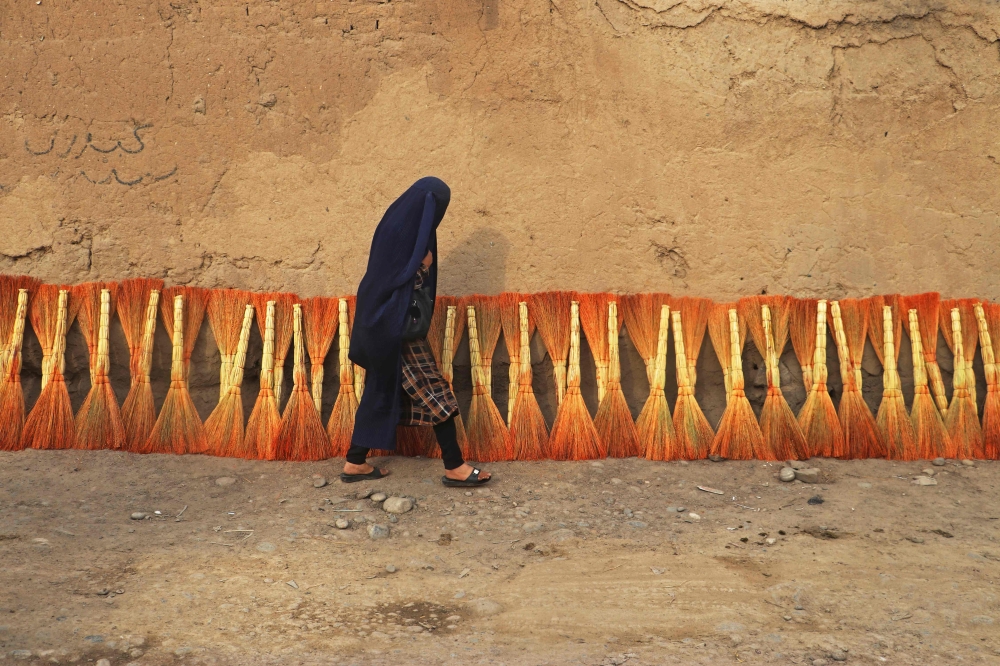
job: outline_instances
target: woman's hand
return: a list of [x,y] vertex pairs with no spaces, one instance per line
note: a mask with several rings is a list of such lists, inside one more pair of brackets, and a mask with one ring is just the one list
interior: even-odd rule
[[425,269],[430,267],[433,262],[433,255],[431,251],[428,251],[426,255],[422,261],[422,265]]

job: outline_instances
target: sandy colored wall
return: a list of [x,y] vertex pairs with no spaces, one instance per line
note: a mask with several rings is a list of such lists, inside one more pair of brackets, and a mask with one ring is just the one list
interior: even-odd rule
[[[67,282],[150,274],[174,284],[292,290],[304,295],[352,293],[362,273],[370,234],[385,206],[416,177],[434,173],[450,183],[455,197],[440,237],[443,292],[497,292],[504,289],[655,290],[723,298],[764,291],[835,297],[937,289],[946,294],[997,298],[1000,156],[998,10],[991,2],[884,2],[565,0],[366,2],[174,2],[126,3],[3,0],[0,20],[0,270]],[[214,367],[205,368],[203,409],[209,409]],[[206,327],[199,345],[207,363],[214,347]],[[799,384],[794,364],[785,386]],[[716,363],[707,345],[704,363]]]

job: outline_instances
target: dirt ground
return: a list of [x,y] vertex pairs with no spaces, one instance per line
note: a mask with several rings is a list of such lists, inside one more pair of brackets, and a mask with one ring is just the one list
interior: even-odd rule
[[[825,483],[781,483],[778,464],[755,462],[652,463],[642,460],[492,464],[496,482],[475,492],[441,487],[439,460],[383,458],[393,475],[377,483],[345,485],[336,480],[338,463],[267,463],[194,456],[141,456],[112,452],[26,452],[0,454],[0,659],[3,663],[198,664],[662,664],[793,663],[919,664],[1000,662],[1000,507],[996,503],[1000,466],[993,461],[935,467],[937,486],[911,483],[928,463],[819,460]],[[395,521],[371,499],[357,499],[372,490],[416,499],[416,507]],[[389,527],[389,538],[371,539],[369,525]],[[334,526],[339,517],[351,521],[347,530]],[[317,489],[315,474],[331,481]]]

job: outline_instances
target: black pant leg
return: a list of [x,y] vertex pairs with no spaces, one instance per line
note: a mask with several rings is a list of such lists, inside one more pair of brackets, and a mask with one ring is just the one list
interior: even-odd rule
[[465,461],[457,441],[457,431],[455,423],[455,416],[458,414],[450,416],[446,421],[433,426],[436,438],[442,453],[442,459],[446,470],[450,470],[455,469],[463,465]]
[[346,455],[346,462],[357,465],[365,465],[367,456],[371,450],[369,448],[351,445]]

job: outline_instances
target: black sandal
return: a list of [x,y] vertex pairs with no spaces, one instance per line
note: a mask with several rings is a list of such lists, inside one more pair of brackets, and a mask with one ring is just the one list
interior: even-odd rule
[[445,487],[470,487],[482,485],[489,482],[492,478],[492,476],[486,479],[479,479],[480,469],[474,469],[472,473],[464,480],[459,480],[451,479],[446,476],[442,476],[442,482]]
[[369,480],[377,480],[389,475],[383,474],[379,467],[373,467],[373,471],[368,473],[360,474],[355,474],[341,473],[340,478],[343,483],[351,483]]

